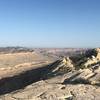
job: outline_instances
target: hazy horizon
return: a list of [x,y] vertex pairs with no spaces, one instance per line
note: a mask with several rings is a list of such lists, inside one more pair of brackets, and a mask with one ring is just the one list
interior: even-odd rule
[[29,47],[33,47],[38,48],[38,47],[47,48],[85,48],[100,47],[100,1],[98,0],[0,0],[0,47],[15,46]]

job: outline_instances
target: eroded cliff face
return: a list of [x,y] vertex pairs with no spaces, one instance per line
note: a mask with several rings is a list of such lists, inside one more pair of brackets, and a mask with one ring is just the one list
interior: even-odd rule
[[[3,100],[100,100],[100,49],[98,48],[95,49],[87,51],[84,55],[81,55],[80,59],[76,61],[76,63],[69,57],[64,58],[56,61],[40,69],[34,70],[28,73],[28,77],[25,72],[26,77],[23,78],[23,82],[24,82],[30,79],[30,80],[34,80],[34,76],[35,77],[39,76],[39,80],[35,81],[30,81],[30,84],[27,84],[27,81],[25,87],[21,88],[20,89],[15,91],[9,92],[0,96],[0,99]],[[15,83],[18,85],[20,84],[15,82],[18,80],[10,79],[15,81],[14,85]],[[36,74],[31,74],[35,72],[36,70]],[[9,88],[9,86],[5,88]],[[9,81],[8,84],[10,84]],[[40,76],[41,73],[41,78]],[[21,78],[20,76],[19,79]],[[13,76],[12,78],[14,78]]]

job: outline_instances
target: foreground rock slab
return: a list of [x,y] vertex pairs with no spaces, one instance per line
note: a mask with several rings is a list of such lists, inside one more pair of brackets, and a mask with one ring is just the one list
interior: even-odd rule
[[[54,77],[55,83],[53,82],[54,83],[50,83],[48,82],[52,79],[45,80],[47,81],[43,80],[42,80],[38,82],[32,84],[28,86],[23,89],[7,94],[0,97],[0,100],[100,100],[100,87],[90,85],[78,84],[72,85],[74,84],[69,84],[63,85],[58,83],[57,85],[57,81],[56,78],[58,78],[57,76],[55,79]],[[61,80],[61,77],[60,78]]]

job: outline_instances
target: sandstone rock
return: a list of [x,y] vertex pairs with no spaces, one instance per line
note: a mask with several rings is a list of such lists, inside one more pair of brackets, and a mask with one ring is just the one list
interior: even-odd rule
[[94,72],[92,69],[84,69],[82,70],[76,71],[76,72],[71,74],[68,78],[68,75],[67,77],[64,81],[63,84],[70,84],[68,83],[73,84],[81,84],[79,83],[83,84],[87,84],[100,86],[100,69],[98,73],[97,68]]
[[[51,64],[43,70],[43,77],[42,77],[37,81],[33,82],[35,83],[26,84],[29,85],[25,87],[20,89],[20,90],[10,92],[1,96],[0,97],[1,100],[99,100],[100,98],[100,50],[99,48],[97,49],[93,49],[93,51],[89,51],[88,54],[89,56],[86,55],[81,58],[78,62],[77,65],[79,68],[80,69],[75,69],[75,67],[71,59],[68,57],[61,60],[59,60]],[[26,82],[28,77],[29,80],[29,78],[31,79],[37,76],[33,76],[35,75],[40,75],[40,73],[37,73],[32,76],[30,75],[27,77],[25,77]],[[26,63],[22,65],[25,66],[30,66],[35,64],[30,64]],[[11,84],[6,83],[8,88]],[[16,69],[20,67],[16,66]],[[17,86],[18,84],[20,84],[15,82]],[[80,67],[83,66],[82,68]],[[44,77],[45,75],[45,79]],[[79,66],[80,65],[82,66]]]
[[60,60],[57,60],[57,61],[53,63],[49,66],[47,71],[44,72],[46,73],[43,73],[44,75],[42,79],[52,78],[52,77],[65,74],[66,73],[73,71],[75,68],[72,62],[69,58],[69,57],[65,58],[64,58]]
[[85,54],[80,60],[76,62],[76,68],[80,68],[78,69],[83,68],[87,68],[95,65],[99,63],[100,63],[100,48],[95,49],[89,50],[88,50]]

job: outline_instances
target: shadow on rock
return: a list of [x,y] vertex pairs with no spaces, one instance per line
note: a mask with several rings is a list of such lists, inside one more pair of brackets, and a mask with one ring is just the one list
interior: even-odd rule
[[22,89],[31,84],[40,80],[41,80],[42,77],[45,72],[47,72],[47,71],[49,67],[49,65],[45,65],[47,66],[44,66],[40,68],[29,70],[25,72],[22,72],[21,74],[10,77],[7,77],[0,80],[0,95],[1,95],[12,92],[17,90]]

